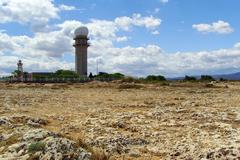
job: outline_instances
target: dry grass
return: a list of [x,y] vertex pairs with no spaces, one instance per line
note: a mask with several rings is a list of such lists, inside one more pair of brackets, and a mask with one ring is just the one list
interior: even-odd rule
[[100,148],[96,148],[91,146],[85,142],[85,140],[86,138],[84,133],[79,133],[77,134],[64,136],[67,138],[72,140],[76,142],[77,147],[79,147],[84,148],[84,149],[92,154],[92,160],[109,160],[111,156],[104,151],[104,150]]
[[66,84],[53,84],[51,88],[52,89],[56,90],[61,89],[66,89],[70,88],[70,85]]
[[102,149],[92,147],[89,151],[92,153],[92,160],[110,160],[111,156],[108,154]]
[[[131,139],[143,139],[149,142],[149,144],[137,145],[132,145],[126,144],[124,147],[137,154],[139,150],[142,159],[151,156],[156,159],[171,159],[168,156],[177,152],[185,154],[197,154],[223,146],[227,144],[234,146],[239,145],[239,140],[240,126],[239,127],[240,113],[239,107],[240,99],[240,82],[214,83],[214,87],[210,86],[206,88],[206,83],[174,82],[170,82],[170,85],[152,84],[146,84],[119,82],[113,83],[91,82],[90,83],[67,85],[68,84],[47,84],[43,86],[35,84],[28,85],[20,84],[0,84],[0,112],[1,116],[11,116],[15,114],[23,115],[45,119],[49,121],[44,128],[57,133],[61,133],[65,137],[74,140],[77,146],[82,147],[89,151],[93,154],[94,159],[109,159],[110,156],[103,150],[109,146],[115,146],[107,143],[113,143],[105,140],[114,139],[121,134],[127,142]],[[123,151],[121,155],[113,151],[110,159],[123,159],[134,159],[133,157],[129,157],[129,153]],[[0,147],[4,145],[10,145],[18,139],[13,137],[7,141],[0,143]],[[103,148],[95,148],[99,146]],[[182,151],[182,146],[185,147]]]
[[[2,153],[6,151],[4,150],[7,149],[8,146],[12,146],[11,145],[16,143],[19,142],[19,138],[22,136],[18,134],[15,134],[13,135],[6,140],[0,141],[0,149],[2,147],[6,148],[3,150],[2,149]],[[1,155],[1,151],[0,153]]]
[[138,84],[120,84],[118,87],[118,89],[139,89],[143,88],[143,86]]

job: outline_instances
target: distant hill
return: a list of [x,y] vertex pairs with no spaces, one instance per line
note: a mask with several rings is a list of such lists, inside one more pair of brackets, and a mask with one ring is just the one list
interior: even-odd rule
[[224,78],[222,79],[233,80],[240,80],[240,72],[236,72],[238,73],[227,74],[219,75],[214,75],[212,76],[216,79]]
[[[240,80],[240,72],[236,72],[238,73],[224,74],[214,75],[210,75],[215,79],[219,79],[222,78],[228,80]],[[174,78],[166,78],[169,80],[182,80],[186,77],[176,77]],[[198,75],[197,76],[193,76],[196,77],[198,79],[202,76]]]

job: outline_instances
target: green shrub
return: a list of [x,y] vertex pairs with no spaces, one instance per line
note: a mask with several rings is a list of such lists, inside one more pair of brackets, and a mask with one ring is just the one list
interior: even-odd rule
[[227,79],[221,78],[220,77],[219,81],[227,81]]
[[110,74],[104,72],[100,72],[96,77],[97,78],[110,78],[119,79],[123,79],[125,76],[124,75],[120,73],[116,73]]
[[33,142],[35,143],[31,143],[28,148],[28,151],[31,152],[43,151],[45,147],[45,144],[42,142]]
[[187,74],[184,79],[186,81],[196,81],[197,80],[196,77],[191,76],[187,76]]
[[70,70],[58,70],[54,73],[50,73],[52,72],[46,73],[48,72],[44,73],[41,73],[41,72],[33,74],[33,78],[39,79],[54,78],[77,78],[81,77],[75,72]]
[[75,71],[67,70],[59,70],[54,73],[54,77],[63,78],[78,78],[79,76]]
[[111,75],[115,78],[119,78],[120,79],[125,77],[123,74],[119,73],[115,73]]
[[145,80],[148,81],[166,81],[165,77],[160,75],[157,76],[153,75],[148,75],[150,76],[147,76]]
[[215,80],[212,76],[208,75],[201,75],[201,76],[200,80],[203,81],[215,81]]

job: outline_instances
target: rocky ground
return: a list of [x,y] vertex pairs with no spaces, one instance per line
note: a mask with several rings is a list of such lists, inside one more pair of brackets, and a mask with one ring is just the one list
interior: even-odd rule
[[176,82],[168,84],[146,84],[108,83],[93,82],[82,84],[12,84],[0,83],[0,160],[18,159],[77,159],[81,160],[94,159],[195,159],[240,159],[240,83],[236,82],[218,83],[213,84],[197,83],[178,83]]

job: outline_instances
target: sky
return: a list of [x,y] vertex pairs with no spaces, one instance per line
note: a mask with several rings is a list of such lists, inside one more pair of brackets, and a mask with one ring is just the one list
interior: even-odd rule
[[167,77],[177,77],[187,75],[216,74],[223,74],[240,72],[240,23],[239,12],[240,0],[77,0],[0,0],[0,75],[7,75],[17,68],[16,62],[21,59],[24,65],[24,70],[28,72],[45,71],[55,71],[59,69],[67,69],[74,70],[75,66],[73,42],[74,30],[80,26],[86,26],[89,30],[89,42],[91,45],[88,50],[88,71],[95,74],[97,69],[97,61],[99,71],[112,73],[119,72],[128,75],[140,77],[153,74],[156,75],[163,75]]

